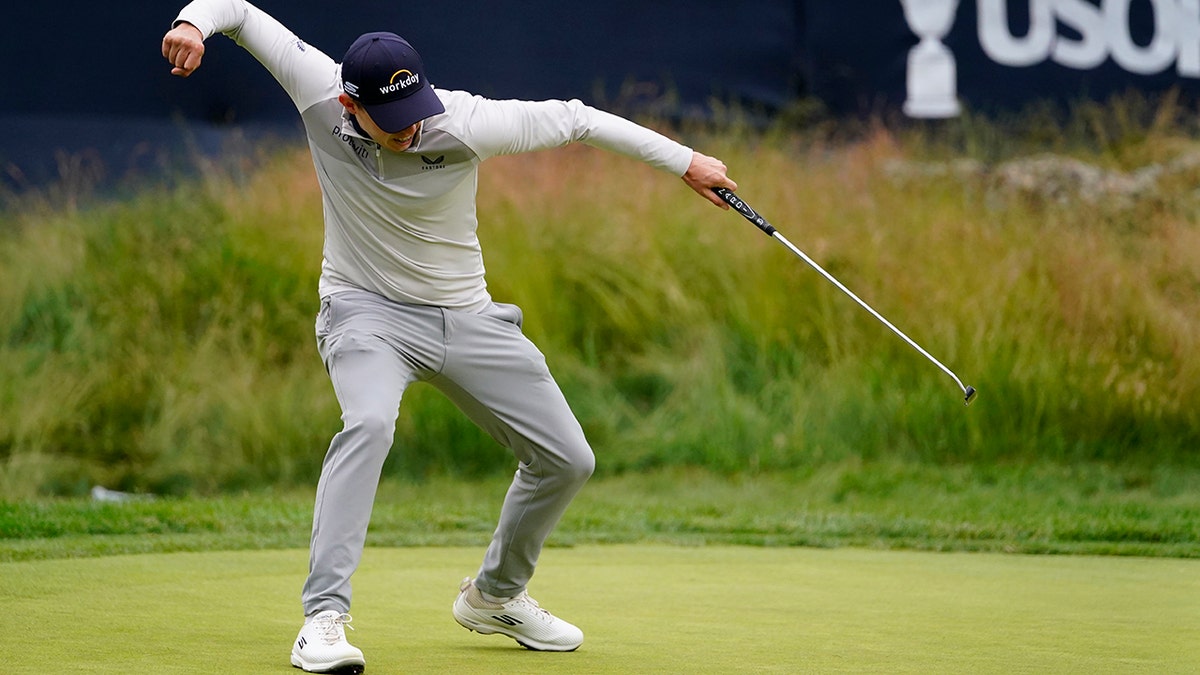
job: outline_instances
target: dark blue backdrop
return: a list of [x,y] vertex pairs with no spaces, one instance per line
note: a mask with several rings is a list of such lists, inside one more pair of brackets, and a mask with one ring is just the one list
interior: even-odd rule
[[[1197,92],[1200,63],[1200,21],[1189,0],[1129,0],[1127,13],[1113,15],[1123,3],[1094,0],[654,0],[589,3],[502,0],[423,3],[371,0],[337,3],[310,0],[260,0],[257,4],[336,59],[361,32],[384,29],[403,33],[423,52],[434,84],[497,97],[578,99],[626,114],[650,112],[671,117],[707,116],[713,101],[734,102],[768,116],[802,96],[818,99],[835,115],[859,115],[898,110],[906,97],[906,61],[918,38],[906,21],[904,2],[954,13],[951,28],[942,41],[957,65],[956,96],[965,108],[988,112],[1017,108],[1033,100],[1101,99],[1128,88],[1154,92],[1176,87],[1189,96]],[[7,186],[35,185],[61,175],[64,166],[104,164],[108,178],[170,164],[196,149],[213,150],[233,136],[298,135],[298,119],[285,95],[254,60],[224,36],[210,39],[204,67],[188,81],[171,76],[160,54],[160,39],[183,2],[103,3],[61,0],[57,2],[10,3],[0,28],[0,175]],[[1048,54],[1073,43],[1113,49],[1124,40],[1127,52],[1150,47],[1162,37],[1173,61],[1158,71],[1133,73],[1110,57],[1084,67],[1070,67],[1049,56],[1018,65],[986,50],[979,16],[1004,12],[1004,31],[1015,41],[1032,32],[1038,14]]]
[[[628,114],[651,108],[668,115],[704,115],[712,97],[774,108],[797,96],[800,87],[793,60],[798,37],[795,3],[776,0],[743,0],[733,11],[728,3],[705,0],[616,1],[603,4],[504,0],[426,3],[367,0],[349,3],[316,2],[312,0],[259,0],[256,4],[337,60],[356,35],[373,30],[392,30],[405,36],[422,52],[435,85],[504,98],[577,98]],[[299,119],[286,96],[252,57],[221,35],[208,40],[204,66],[188,80],[172,77],[160,53],[161,37],[183,3],[98,3],[65,0],[55,3],[19,3],[8,9],[0,45],[0,123],[8,130],[0,144],[0,162],[10,185],[36,184],[57,174],[64,153],[102,159],[111,175],[164,163],[164,153],[185,139],[195,148],[212,149],[234,130],[250,136],[297,133]]]

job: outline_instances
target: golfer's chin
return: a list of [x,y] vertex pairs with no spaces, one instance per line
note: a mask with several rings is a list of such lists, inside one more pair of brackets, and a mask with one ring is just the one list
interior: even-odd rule
[[388,138],[384,146],[389,150],[395,152],[402,152],[408,149],[412,146],[413,138],[414,137],[410,136],[405,138]]

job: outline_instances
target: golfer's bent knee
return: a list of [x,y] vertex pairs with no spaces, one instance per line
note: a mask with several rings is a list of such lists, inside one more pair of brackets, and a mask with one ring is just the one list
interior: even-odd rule
[[595,468],[595,456],[589,448],[584,452],[576,453],[569,462],[562,467],[559,475],[562,480],[574,485],[581,486],[591,477]]
[[354,437],[357,441],[357,446],[373,450],[387,452],[393,443],[395,424],[395,417],[384,413],[373,413],[369,412],[346,418],[343,433]]

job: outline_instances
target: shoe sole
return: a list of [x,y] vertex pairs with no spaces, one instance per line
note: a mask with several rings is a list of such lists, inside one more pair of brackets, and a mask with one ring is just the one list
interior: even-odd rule
[[559,646],[533,642],[524,637],[503,629],[478,623],[461,616],[456,610],[454,617],[457,623],[468,630],[483,635],[497,634],[511,638],[523,647],[532,651],[563,652],[572,652],[578,649],[580,645],[567,648]]
[[360,663],[354,663],[320,666],[324,670],[314,670],[309,667],[300,659],[293,655],[291,658],[291,665],[306,672],[320,673],[331,675],[359,675],[363,673],[365,669],[365,665]]

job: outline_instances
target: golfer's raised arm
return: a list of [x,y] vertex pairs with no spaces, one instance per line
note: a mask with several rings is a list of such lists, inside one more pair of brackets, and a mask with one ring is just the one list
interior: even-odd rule
[[[173,74],[187,77],[199,64],[199,57],[203,52],[202,40],[218,33],[224,34],[253,55],[277,80],[301,113],[313,104],[325,99],[338,68],[331,58],[302,40],[270,15],[245,0],[194,0],[182,8],[164,42],[164,54],[174,67]],[[188,61],[190,53],[197,53],[194,64]]]

